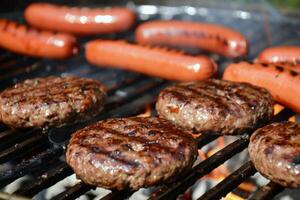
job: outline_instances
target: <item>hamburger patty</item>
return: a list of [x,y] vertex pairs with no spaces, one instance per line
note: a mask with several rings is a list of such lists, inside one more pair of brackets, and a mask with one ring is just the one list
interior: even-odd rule
[[248,149],[250,157],[256,168],[259,172],[267,178],[283,186],[288,187],[300,188],[300,125],[296,123],[288,122],[282,122],[280,123],[274,123],[261,128],[254,132],[250,139],[250,143]]
[[67,163],[71,166],[79,178],[89,184],[111,189],[116,189],[121,190],[127,188],[137,189],[144,187],[151,186],[168,180],[173,176],[191,167],[197,156],[197,144],[189,134],[177,128],[166,120],[154,117],[143,118],[134,117],[130,118],[109,119],[99,122],[78,131],[73,134],[67,149],[66,156]]
[[273,113],[273,102],[271,94],[265,89],[254,86],[247,83],[236,83],[223,80],[210,79],[204,81],[183,83],[168,87],[161,92],[156,103],[156,107],[159,115],[177,125],[182,127],[205,133],[230,134],[240,134],[259,125],[270,119]]
[[85,78],[73,77],[55,77],[52,76],[44,78],[37,78],[25,81],[14,86],[4,90],[0,95],[0,117],[3,123],[15,128],[38,127],[57,126],[61,126],[68,123],[73,123],[90,119],[96,115],[102,110],[105,97],[105,90],[102,84],[95,80]]

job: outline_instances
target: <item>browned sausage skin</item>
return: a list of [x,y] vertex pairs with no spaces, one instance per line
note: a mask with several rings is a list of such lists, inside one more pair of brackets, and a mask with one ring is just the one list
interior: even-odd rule
[[67,58],[77,52],[75,45],[76,41],[76,38],[68,34],[58,33],[54,33],[47,31],[40,31],[36,29],[30,28],[25,25],[19,24],[15,22],[3,19],[0,19],[0,47],[4,48],[13,52],[31,56],[40,57],[59,59]]
[[184,81],[201,80],[206,79],[214,75],[217,70],[216,64],[209,57],[203,56],[194,56],[186,55],[182,53],[174,51],[170,51],[160,48],[150,48],[150,47],[127,43],[123,41],[96,40],[88,42],[85,53],[87,60],[91,63],[97,65],[114,67],[115,68],[124,69],[172,80]]
[[248,51],[248,43],[246,38],[241,34],[229,28],[218,25],[212,24],[194,22],[180,21],[172,20],[174,21],[152,21],[141,24],[137,29],[135,34],[137,42],[141,44],[158,45],[165,45],[198,48],[219,54],[224,56],[233,58],[247,55]]
[[247,82],[268,89],[272,95],[274,99],[285,106],[286,106],[298,113],[300,113],[300,105],[299,101],[300,97],[300,72],[290,66],[283,66],[276,64],[265,64],[255,63],[255,64],[244,62],[230,64],[227,67],[223,75],[223,79],[239,82]]
[[26,8],[25,13],[25,18],[27,22],[33,26],[44,29],[49,30],[65,32],[81,35],[97,34],[112,33],[117,32],[124,31],[128,29],[132,26],[135,21],[135,14],[130,10],[126,8],[117,8],[97,9],[61,6],[47,3],[33,3]]
[[265,63],[276,63],[283,64],[300,65],[300,46],[277,46],[275,47],[271,47],[264,50],[260,53],[256,60],[256,62]]

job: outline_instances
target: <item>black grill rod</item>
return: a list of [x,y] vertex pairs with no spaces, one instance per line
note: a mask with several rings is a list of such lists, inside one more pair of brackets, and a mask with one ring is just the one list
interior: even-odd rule
[[[123,97],[113,96],[109,97],[107,103],[104,107],[104,109],[101,114],[86,122],[80,123],[59,128],[54,128],[49,130],[48,139],[55,145],[62,146],[60,147],[65,148],[68,141],[70,137],[70,134],[76,130],[100,120],[107,118],[116,117],[124,117],[136,115],[141,113],[145,109],[145,105],[152,104],[155,100],[156,96],[162,87],[165,85],[159,81],[154,82],[153,80],[149,82],[149,80],[145,79],[147,80],[141,81],[135,85],[124,88],[123,87],[124,91],[129,91],[128,96]],[[142,85],[137,89],[134,87],[140,84]]]
[[12,54],[11,54],[8,52],[0,52],[0,64],[3,62],[5,62],[9,60],[11,60],[12,56],[13,58]]
[[284,190],[284,187],[276,183],[270,181],[267,185],[261,187],[248,199],[251,200],[268,200],[273,198],[278,194]]
[[157,85],[149,90],[147,90],[147,93],[146,93],[139,98],[137,98],[120,107],[104,113],[98,117],[95,118],[96,121],[101,120],[106,118],[121,117],[131,116],[139,114],[145,107],[145,105],[154,103],[156,99],[155,98],[158,94],[160,90],[166,86],[166,84],[165,83],[161,83]]
[[25,66],[29,66],[36,62],[35,60],[31,59],[25,59],[15,58],[11,58],[4,61],[0,61],[0,67],[1,65],[0,71],[1,75],[7,74],[11,74],[12,73],[18,69],[21,71],[28,72],[28,69],[25,68]]
[[8,148],[13,145],[14,145],[18,142],[30,137],[30,135],[32,135],[37,131],[35,130],[20,130],[6,129],[0,133],[0,142],[1,140],[0,147],[0,151]]
[[[102,198],[101,200],[110,200],[119,199],[121,200],[131,196],[135,191],[125,190],[123,191],[114,191]],[[198,144],[198,148],[200,148],[213,141],[219,137],[219,135],[212,135],[207,134],[203,135],[199,136],[201,137],[196,138],[196,140]]]
[[31,181],[31,183],[26,185],[13,193],[24,196],[31,197],[38,193],[44,189],[49,187],[53,185],[64,178],[72,174],[73,172],[72,170],[66,163],[62,162],[58,162],[53,166],[50,167],[52,168],[47,169],[43,172],[40,173],[38,177]]
[[[212,158],[217,157],[217,153],[202,162],[196,166],[196,167],[200,168],[200,170],[197,172],[194,171],[181,182],[170,184],[172,185],[162,187],[158,191],[153,193],[150,198],[151,199],[176,199],[179,194],[185,192],[185,190],[200,178],[205,175],[224,162],[247,147],[249,141],[245,141],[240,141],[242,149],[236,149],[240,151],[236,151],[235,153],[235,149],[231,149],[232,152],[225,150],[229,148],[230,148],[230,145],[229,145],[218,152],[224,152],[224,150],[226,154],[227,155],[220,158],[223,160],[220,160],[212,161],[216,163],[210,163],[212,159]],[[294,115],[294,111],[293,113],[290,109],[285,108],[272,119],[271,122],[276,122],[285,120]],[[203,169],[210,169],[208,170],[202,170],[199,166],[203,166]],[[242,138],[235,142],[242,140],[244,139]],[[218,163],[218,165],[214,164]]]
[[[111,110],[114,105],[119,104],[117,105],[123,104],[134,98],[138,95],[140,95],[142,91],[143,93],[147,91],[153,87],[157,87],[157,86],[162,83],[158,81],[153,81],[149,78],[142,81],[138,82],[139,86],[138,90],[134,91],[135,87],[125,87],[127,85],[125,84],[120,83],[121,88],[118,89],[124,89],[128,94],[128,96],[124,97],[120,97],[116,98],[117,96],[112,96],[108,99],[111,99],[110,104],[106,106],[108,106]],[[6,148],[15,144],[21,139],[23,139],[29,135],[33,134],[34,130],[29,130],[24,132],[22,131],[7,130],[0,135],[2,142],[0,145],[0,149],[5,147],[4,153],[0,153],[0,160],[3,160],[3,156],[7,157],[8,153],[14,153],[10,150],[13,149],[17,150],[21,146],[22,146],[24,142],[27,143],[27,140],[16,146],[10,147],[9,151],[8,149]],[[34,138],[31,140],[36,140],[39,138]],[[42,134],[38,132],[37,134]],[[125,88],[123,88],[123,84],[124,86]],[[39,137],[41,136],[36,136]]]
[[39,134],[26,140],[20,143],[18,143],[11,147],[0,152],[0,164],[12,160],[10,159],[14,159],[23,155],[34,148],[35,149],[38,147],[47,145],[48,140],[47,139],[47,135],[43,134]]
[[[231,174],[218,184],[214,187],[212,188],[200,197],[199,200],[210,200],[219,199],[227,194],[256,172],[256,170],[254,166],[251,161],[249,161],[241,167],[236,171]],[[288,109],[284,109],[274,117],[271,121],[272,122],[277,122],[285,120],[294,115],[292,111]]]
[[[160,89],[160,87],[164,87],[161,85],[153,91],[129,103],[108,112],[101,116],[101,118],[114,117],[118,117],[131,116],[137,114],[143,109],[145,104],[154,102],[153,96],[157,94]],[[82,183],[82,184],[74,186],[75,188],[72,187],[66,191],[60,194],[59,194],[57,198],[60,199],[64,196],[66,195],[71,196],[78,196],[82,195],[87,192],[87,190],[86,192],[87,187],[86,185]],[[114,199],[118,197],[122,199],[124,199],[121,197],[130,196],[133,192],[134,191],[129,191],[125,190],[125,191],[116,192],[116,191],[105,196],[104,199]],[[74,192],[75,194],[72,193]]]
[[80,196],[91,190],[97,188],[94,186],[88,185],[82,182],[81,182],[69,188],[68,189],[52,198],[50,199],[53,200],[71,200],[75,199]]
[[31,200],[31,198],[28,198],[17,195],[7,193],[3,192],[0,192],[0,199],[3,200]]
[[225,196],[235,188],[237,187],[243,182],[255,173],[256,173],[256,170],[254,166],[251,161],[248,161],[237,170],[228,176],[214,187],[204,193],[198,200],[211,200],[220,199]]
[[208,134],[204,134],[202,135],[201,135],[197,138],[196,139],[198,145],[198,149],[200,149],[204,146],[210,143],[220,137],[220,135],[212,135]]
[[283,110],[278,113],[278,114],[274,116],[270,122],[271,123],[277,122],[284,121],[288,120],[289,118],[297,114],[294,113],[296,112],[294,112],[288,108],[284,108]]
[[127,190],[124,190],[120,191],[113,191],[104,197],[100,199],[102,200],[121,200],[129,198],[135,191]]
[[61,155],[63,151],[61,148],[51,148],[53,149],[48,149],[40,154],[36,155],[29,159],[19,164],[13,168],[9,170],[0,172],[0,188],[2,188],[13,181],[14,180],[36,169],[37,168],[44,167],[43,164],[46,164],[48,161]]
[[238,153],[245,149],[249,143],[249,139],[247,137],[243,137],[228,145],[227,146],[200,163],[194,167],[192,171],[186,175],[184,179],[179,182],[177,182],[167,185],[155,192],[151,195],[150,199],[176,199],[178,195],[183,193],[192,185],[199,179],[213,170]]
[[[70,168],[65,164],[67,166],[64,166],[55,172],[48,174],[49,178],[46,179],[38,178],[38,181],[33,181],[33,183],[32,185],[27,187],[20,191],[24,196],[24,194],[29,195],[33,195],[33,193],[37,193],[39,189],[42,189],[50,184],[49,181],[53,183],[52,177],[60,177],[62,176],[58,173],[61,171],[63,171]],[[126,105],[122,107],[120,107],[112,112],[108,112],[113,115],[119,114],[124,115],[131,115],[134,110],[134,109],[131,108],[133,105],[137,106],[139,104],[142,109],[145,102],[143,97],[143,101],[138,100]],[[77,193],[78,194],[81,192],[87,192],[84,190],[80,190],[82,189],[78,188],[74,190],[71,189],[68,193],[69,195],[71,195],[70,193],[73,191]],[[154,97],[150,98],[148,97],[149,100],[152,100],[153,98]],[[87,187],[83,186],[81,186],[85,188]],[[129,110],[128,107],[130,107],[130,108]],[[126,108],[125,110],[122,109]],[[65,178],[65,173],[64,176]]]

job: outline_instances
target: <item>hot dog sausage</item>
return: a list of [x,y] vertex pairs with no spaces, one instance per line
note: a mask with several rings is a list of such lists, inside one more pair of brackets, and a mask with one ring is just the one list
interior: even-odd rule
[[85,8],[81,8],[61,6],[45,3],[34,3],[25,8],[25,18],[27,22],[33,26],[43,29],[57,31],[66,32],[83,35],[93,34],[97,34],[110,33],[122,31],[129,29],[133,24],[135,20],[135,16],[133,12],[126,8],[95,9]]
[[232,58],[246,55],[248,51],[248,43],[246,38],[241,34],[229,28],[218,25],[203,23],[190,22],[178,21],[172,20],[174,21],[152,21],[141,24],[136,30],[135,34],[137,42],[141,44],[160,45],[165,45],[186,47],[199,48],[222,55],[228,57]]
[[295,65],[300,65],[300,46],[276,46],[278,47],[274,47],[268,48],[262,51],[257,58],[256,61],[262,63],[287,63]]
[[299,113],[300,111],[300,86],[300,72],[296,71],[286,67],[272,64],[263,64],[255,63],[257,64],[252,64],[245,62],[230,64],[226,69],[223,76],[224,79],[233,81],[242,82],[247,82],[259,86],[263,87],[269,90],[273,96],[275,100]]
[[167,79],[183,81],[199,80],[208,78],[215,74],[217,69],[215,63],[209,58],[205,56],[193,56],[185,55],[182,53],[174,51],[170,51],[160,48],[153,48],[127,43],[123,41],[96,40],[87,43],[85,54],[87,59],[90,63],[103,66],[109,66],[117,68],[130,70],[142,73]]
[[40,31],[36,29],[30,28],[28,26],[22,25],[12,21],[0,19],[0,47],[1,47],[14,52],[31,56],[40,57],[52,58],[59,59],[66,58],[77,52],[76,51],[75,44],[77,40],[73,36],[66,34],[58,33],[56,34],[51,32],[45,31]]

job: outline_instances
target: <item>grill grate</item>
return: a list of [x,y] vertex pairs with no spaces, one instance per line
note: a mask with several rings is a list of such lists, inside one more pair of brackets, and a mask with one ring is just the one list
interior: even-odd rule
[[[158,91],[170,83],[159,79],[148,77],[126,71],[94,67],[86,63],[82,53],[78,56],[65,61],[54,61],[24,57],[0,50],[0,90],[23,80],[40,76],[57,75],[74,75],[96,79],[102,82],[107,86],[109,96],[103,112],[92,120],[75,126],[75,129],[99,120],[111,117],[123,117],[135,115],[141,113],[147,105],[154,105]],[[52,133],[67,130],[71,127],[48,130],[11,130],[0,123],[0,164],[10,165],[6,168],[0,169],[0,189],[24,176],[30,176],[30,183],[12,193],[16,199],[21,196],[32,197],[73,173],[63,160],[64,148],[59,145],[52,145],[47,138]],[[285,44],[298,44],[295,40],[300,22],[296,23],[282,18],[271,18],[268,13],[209,8],[156,6],[150,5],[132,6],[137,11],[140,21],[152,19],[181,19],[222,24],[236,29],[246,35],[250,42],[251,50],[249,58],[254,58],[260,50],[270,45]],[[248,137],[241,137],[198,164],[190,171],[178,178],[176,182],[159,186],[150,194],[150,199],[175,199],[184,192],[198,180],[240,152],[247,148],[249,141]],[[256,172],[254,166],[248,161],[218,184],[203,195],[200,199],[218,199],[230,192]],[[52,198],[58,200],[74,199],[96,188],[80,182]],[[255,199],[270,199],[285,189],[275,183],[271,183],[258,189],[250,198]],[[124,190],[126,191],[113,191],[101,199],[107,200],[112,199],[125,199],[130,197],[135,191]],[[202,135],[196,139],[199,149],[221,137],[215,135]],[[274,117],[274,121],[286,120],[295,113],[285,109]],[[103,37],[113,39],[120,38],[133,41],[132,30],[123,34],[118,34]],[[221,69],[219,76],[227,64],[232,61],[210,55],[215,57]],[[8,199],[13,196],[1,192],[1,197]],[[18,13],[14,18],[18,18],[22,13]],[[84,43],[88,38],[81,38]]]

